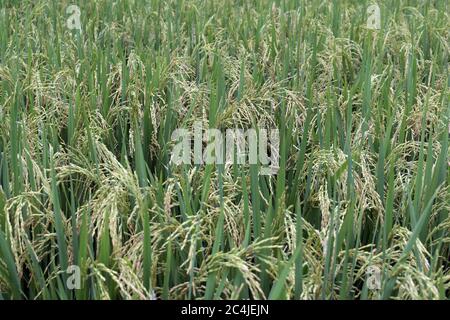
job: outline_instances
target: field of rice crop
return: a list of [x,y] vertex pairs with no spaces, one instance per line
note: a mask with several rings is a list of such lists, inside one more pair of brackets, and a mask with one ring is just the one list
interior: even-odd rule
[[[446,0],[207,0],[98,0],[94,1],[24,0],[0,0],[0,299],[333,299],[450,299],[450,165],[449,150],[450,86],[449,59],[450,3]],[[250,151],[218,148],[208,130],[225,134],[228,130],[254,131],[261,143],[260,132],[277,132],[277,140],[269,139],[265,150],[271,162],[259,156],[251,161]],[[189,162],[172,161],[179,146],[187,146]],[[228,161],[201,161],[206,153],[220,155],[219,149]],[[174,140],[174,131],[183,133]]]

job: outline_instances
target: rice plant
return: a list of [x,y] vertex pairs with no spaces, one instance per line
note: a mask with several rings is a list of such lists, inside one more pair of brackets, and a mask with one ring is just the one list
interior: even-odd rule
[[[0,299],[448,299],[450,291],[450,188],[449,159],[450,110],[449,41],[450,19],[449,1],[397,0],[330,0],[96,0],[0,0]],[[279,161],[275,175],[260,175],[261,164],[236,163],[174,164],[171,160],[175,143],[171,133],[182,128],[192,131],[198,121],[206,128],[228,129],[275,128],[279,131]]]

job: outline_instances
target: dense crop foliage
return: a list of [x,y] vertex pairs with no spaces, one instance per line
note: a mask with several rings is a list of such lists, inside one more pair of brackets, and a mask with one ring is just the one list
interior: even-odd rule
[[[0,0],[0,299],[448,299],[450,283],[449,64],[449,1],[379,0],[381,23],[380,30],[367,28],[367,8],[373,2],[358,0],[315,1],[311,0],[126,0],[118,1]],[[176,165],[170,162],[175,128],[192,128],[195,121],[202,121],[203,128],[278,128],[280,133],[279,170],[275,175],[258,175],[258,165]],[[81,32],[68,29],[66,7],[72,3],[80,6]],[[79,267],[81,289],[70,289],[72,265]]]

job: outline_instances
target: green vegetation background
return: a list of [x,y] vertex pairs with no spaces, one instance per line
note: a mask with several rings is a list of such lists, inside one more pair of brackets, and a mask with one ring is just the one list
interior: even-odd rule
[[[449,1],[378,1],[382,27],[377,31],[366,27],[368,1],[198,0],[73,1],[81,8],[81,33],[67,27],[69,1],[0,0],[0,299],[244,299],[448,299],[450,283],[449,258],[450,201],[449,182]],[[171,134],[176,128],[189,128],[200,119],[206,128],[249,128],[259,126],[280,129],[280,168],[275,176],[260,176],[258,165],[176,166],[170,164]],[[66,286],[73,279],[67,268],[72,265],[80,266],[81,288],[73,291]]]

